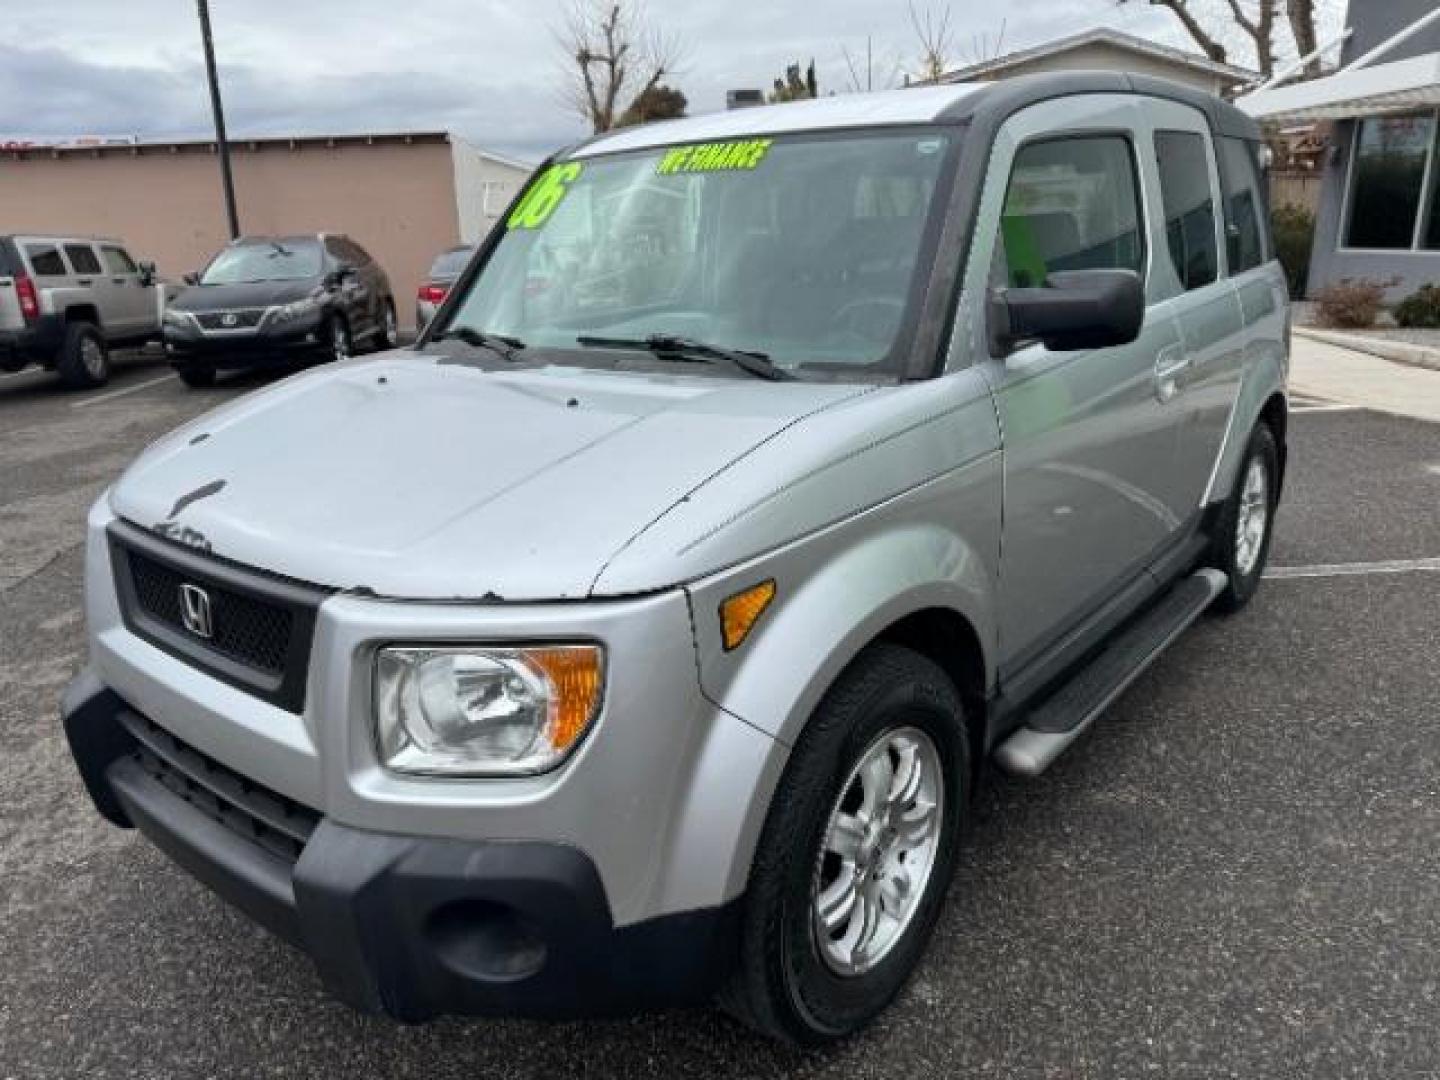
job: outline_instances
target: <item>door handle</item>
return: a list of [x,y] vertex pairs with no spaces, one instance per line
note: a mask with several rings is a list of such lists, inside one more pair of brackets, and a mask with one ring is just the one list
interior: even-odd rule
[[123,277],[116,277],[112,279],[112,283],[118,285],[124,285],[127,283],[127,279]]
[[1157,354],[1154,371],[1156,394],[1160,402],[1166,402],[1175,397],[1179,390],[1177,379],[1192,364],[1183,344],[1176,343],[1166,347]]

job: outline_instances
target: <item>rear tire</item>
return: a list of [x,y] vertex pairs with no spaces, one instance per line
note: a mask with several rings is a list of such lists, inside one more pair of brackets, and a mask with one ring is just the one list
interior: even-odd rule
[[1214,609],[1226,614],[1237,612],[1247,605],[1258,590],[1269,555],[1280,480],[1278,448],[1270,428],[1262,422],[1253,431],[1232,492],[1219,513],[1210,564],[1227,573],[1228,584],[1215,600]]
[[177,375],[187,387],[194,389],[205,389],[213,387],[216,383],[217,377],[217,371],[213,364],[193,362],[172,365]]
[[[970,784],[969,744],[960,696],[944,672],[928,659],[898,645],[880,644],[863,652],[830,689],[798,741],[769,810],[744,900],[737,963],[719,1001],[724,1009],[764,1035],[804,1046],[824,1045],[856,1032],[881,1012],[903,987],[917,965],[939,914],[952,875],[961,827],[967,816]],[[876,804],[872,791],[891,793]]]
[[105,385],[109,381],[110,371],[108,347],[98,328],[92,323],[77,321],[66,324],[64,336],[57,359],[56,368],[59,377],[66,386],[78,389],[96,388]]

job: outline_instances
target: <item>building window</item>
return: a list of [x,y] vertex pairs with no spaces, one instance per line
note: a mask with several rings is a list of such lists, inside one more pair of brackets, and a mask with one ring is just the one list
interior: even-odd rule
[[1166,222],[1167,241],[1173,265],[1183,287],[1188,291],[1215,282],[1218,272],[1218,251],[1210,167],[1203,137],[1197,133],[1177,131],[1156,131],[1155,149]]
[[1351,169],[1349,212],[1346,247],[1367,249],[1413,249],[1417,232],[1417,220],[1435,141],[1435,115],[1408,116],[1367,118],[1359,122]]
[[505,182],[493,181],[486,181],[483,185],[482,203],[483,213],[489,217],[499,217],[505,209],[508,202],[511,185]]

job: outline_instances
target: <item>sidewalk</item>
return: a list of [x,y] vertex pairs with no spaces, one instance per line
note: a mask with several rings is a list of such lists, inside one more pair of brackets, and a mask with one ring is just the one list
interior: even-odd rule
[[1440,423],[1440,371],[1397,363],[1298,335],[1293,337],[1290,388],[1294,394]]

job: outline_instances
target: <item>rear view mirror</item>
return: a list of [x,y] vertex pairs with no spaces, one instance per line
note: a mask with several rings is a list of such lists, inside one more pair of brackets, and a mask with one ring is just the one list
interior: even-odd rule
[[1133,271],[1121,269],[1100,269],[1050,273],[1043,288],[1011,288],[994,290],[990,302],[990,334],[996,355],[1008,353],[1020,342],[1038,340],[1050,351],[1077,351],[1129,344],[1137,338],[1144,322],[1145,300],[1141,278]]

